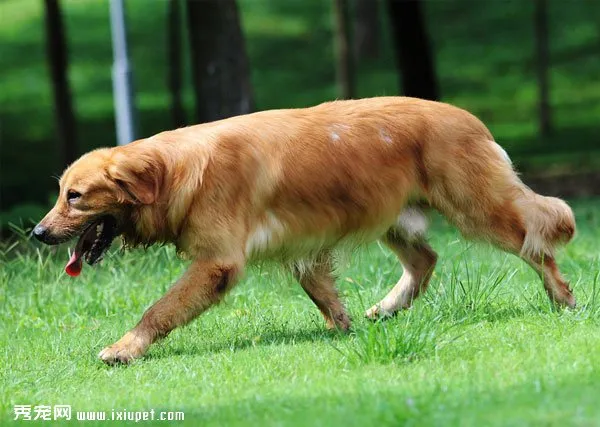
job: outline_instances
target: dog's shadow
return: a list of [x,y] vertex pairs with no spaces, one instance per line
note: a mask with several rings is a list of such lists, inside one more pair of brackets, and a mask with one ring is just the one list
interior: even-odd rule
[[[200,336],[194,341],[187,339],[183,342],[180,338],[174,341],[168,340],[152,348],[144,358],[146,360],[157,360],[177,356],[199,356],[244,350],[250,348],[313,342],[330,342],[335,348],[335,343],[348,339],[357,329],[365,327],[364,323],[372,324],[372,320],[360,319],[350,331],[345,333],[337,330],[328,330],[323,326],[315,324],[308,328],[300,329],[284,324],[277,328],[266,328],[256,336],[245,334],[234,336],[224,336],[218,340],[212,339],[205,342]],[[527,317],[533,312],[547,312],[552,310],[536,309],[532,307],[495,307],[489,306],[485,313],[470,317],[467,313],[463,316],[457,314],[455,320],[461,318],[457,323],[467,328],[482,322],[505,322],[509,320]],[[383,321],[387,323],[393,319]]]
[[215,341],[203,342],[200,336],[196,342],[189,342],[187,339],[185,343],[178,340],[178,342],[166,342],[152,349],[144,358],[145,360],[159,359],[177,356],[201,356],[207,354],[216,354],[243,350],[248,348],[281,345],[286,345],[298,343],[325,341],[334,341],[346,339],[349,333],[333,330],[328,330],[323,327],[315,326],[308,329],[303,329],[299,330],[294,328],[267,329],[258,336],[250,337],[246,335],[242,335],[231,339],[228,337]]

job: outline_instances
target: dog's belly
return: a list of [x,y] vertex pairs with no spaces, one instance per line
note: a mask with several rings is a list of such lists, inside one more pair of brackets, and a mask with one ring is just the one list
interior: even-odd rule
[[296,232],[276,215],[270,211],[265,214],[264,220],[260,221],[249,235],[246,244],[246,256],[250,262],[260,260],[275,259],[281,261],[289,261],[316,256],[320,251],[341,247],[349,250],[382,237],[388,230],[394,229],[408,240],[421,238],[425,233],[427,226],[427,220],[422,211],[416,207],[408,206],[399,213],[390,218],[382,218],[374,224],[345,232],[338,232],[335,227],[329,228],[311,229],[309,226],[305,232]]

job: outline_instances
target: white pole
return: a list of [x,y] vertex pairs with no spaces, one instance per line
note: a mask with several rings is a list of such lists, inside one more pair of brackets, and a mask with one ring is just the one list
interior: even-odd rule
[[127,48],[126,26],[125,19],[123,0],[110,0],[111,29],[113,50],[113,66],[112,70],[113,84],[113,93],[115,109],[115,116],[117,132],[117,144],[124,145],[135,139],[135,118],[133,102],[132,73],[129,62]]

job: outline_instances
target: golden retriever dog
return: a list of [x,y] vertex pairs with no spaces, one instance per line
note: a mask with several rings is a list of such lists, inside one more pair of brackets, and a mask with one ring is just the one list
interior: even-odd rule
[[369,318],[385,317],[409,306],[427,286],[438,256],[426,241],[427,222],[424,209],[430,207],[440,212],[467,237],[488,241],[500,249],[518,255],[540,275],[549,298],[558,305],[575,307],[575,300],[554,259],[555,246],[568,242],[576,232],[573,212],[563,200],[538,195],[520,181],[508,157],[481,121],[466,111],[447,104],[403,97],[381,97],[369,99],[329,102],[310,108],[266,111],[169,131],[119,147],[98,149],[85,155],[67,168],[60,180],[60,194],[55,206],[35,228],[33,234],[48,245],[79,238],[65,271],[74,277],[82,271],[82,259],[92,265],[99,261],[115,237],[122,236],[126,247],[168,242],[192,260],[186,272],[161,299],[147,310],[138,324],[114,344],[102,350],[98,356],[107,363],[126,363],[143,355],[151,344],[179,326],[184,325],[217,302],[235,285],[247,264],[271,258],[291,268],[297,280],[322,313],[329,328],[348,329],[351,322],[335,290],[331,252],[339,245],[352,246],[379,239],[395,253],[404,269],[400,280],[381,301],[365,312]]

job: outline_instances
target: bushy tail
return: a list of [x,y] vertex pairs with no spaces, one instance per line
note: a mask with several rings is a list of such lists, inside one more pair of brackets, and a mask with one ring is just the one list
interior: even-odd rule
[[573,237],[576,229],[574,216],[570,207],[562,200],[557,198],[541,196],[528,189],[527,189],[518,203],[522,213],[527,231],[521,251],[522,255],[536,256],[547,255],[552,256],[556,247],[568,243]]

